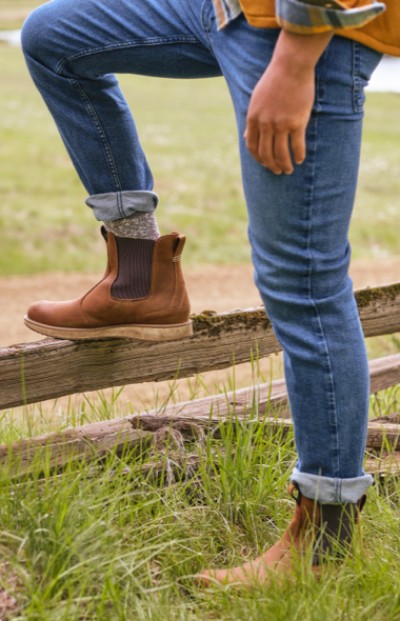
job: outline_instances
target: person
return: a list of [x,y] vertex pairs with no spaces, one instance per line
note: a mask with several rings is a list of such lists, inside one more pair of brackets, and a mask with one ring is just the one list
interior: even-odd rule
[[372,477],[363,471],[368,409],[369,375],[363,336],[348,271],[350,256],[348,233],[358,174],[365,86],[384,52],[400,56],[400,5],[394,0],[385,4],[363,0],[277,0],[276,10],[272,0],[83,0],[53,0],[36,9],[27,19],[22,32],[23,51],[31,74],[48,107],[89,196],[86,202],[102,225],[109,259],[105,277],[80,299],[64,302],[38,301],[28,309],[26,325],[44,334],[60,338],[84,339],[118,336],[147,339],[172,339],[190,336],[189,302],[179,264],[185,237],[176,233],[160,237],[155,215],[158,198],[153,189],[153,177],[138,137],[132,114],[119,88],[115,72],[177,78],[225,77],[236,116],[243,183],[256,283],[284,353],[285,373],[299,459],[292,475],[291,492],[296,501],[294,517],[280,541],[255,560],[236,568],[205,570],[199,575],[204,582],[266,582],[271,572],[291,572],[297,558],[311,548],[312,567],[317,568],[329,555],[346,550]]

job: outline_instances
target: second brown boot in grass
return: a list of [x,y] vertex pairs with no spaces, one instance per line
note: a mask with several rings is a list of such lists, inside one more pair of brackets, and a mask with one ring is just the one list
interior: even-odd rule
[[295,512],[292,520],[280,540],[260,556],[253,560],[236,567],[225,569],[210,569],[204,570],[195,577],[200,586],[223,585],[233,585],[240,588],[252,588],[266,585],[270,580],[294,575],[301,562],[306,561],[313,572],[318,574],[323,563],[328,560],[339,560],[347,553],[352,539],[355,526],[365,501],[365,496],[356,504],[347,503],[339,505],[321,504],[303,496],[296,485],[291,485],[289,491],[296,502]]

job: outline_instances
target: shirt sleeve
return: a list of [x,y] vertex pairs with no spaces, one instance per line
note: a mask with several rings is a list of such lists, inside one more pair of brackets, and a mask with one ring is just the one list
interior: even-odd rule
[[384,3],[373,0],[330,0],[276,0],[276,15],[279,25],[284,29],[290,32],[307,35],[333,31],[337,29],[353,29],[363,26],[383,12],[386,8]]

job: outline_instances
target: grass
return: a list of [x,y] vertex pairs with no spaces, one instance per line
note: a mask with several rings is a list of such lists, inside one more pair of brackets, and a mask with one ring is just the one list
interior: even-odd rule
[[43,3],[41,0],[0,0],[0,30],[16,30],[20,28],[25,18],[31,10]]
[[370,415],[375,418],[387,416],[387,415],[400,412],[400,384],[397,384],[386,390],[377,393],[371,396],[370,403]]
[[[400,194],[400,129],[399,124],[395,122],[395,115],[399,105],[400,98],[398,94],[386,94],[370,93],[368,96],[360,175],[356,206],[352,223],[351,236],[354,257],[369,257],[378,259],[392,255],[399,255],[399,243],[397,227],[393,224],[400,219],[400,206],[398,198]],[[386,114],[381,114],[384,109]]]
[[[121,455],[110,453],[104,461],[71,464],[61,473],[48,472],[43,458],[31,476],[18,480],[12,479],[6,466],[0,470],[0,587],[6,588],[17,601],[10,619],[26,620],[105,621],[113,620],[198,621],[202,620],[239,621],[246,615],[250,620],[305,621],[396,621],[400,612],[400,600],[397,587],[400,576],[399,478],[380,481],[371,489],[363,518],[365,547],[357,548],[343,565],[331,567],[319,582],[305,571],[295,584],[274,585],[245,594],[226,589],[206,591],[198,590],[192,576],[204,566],[231,566],[258,555],[279,537],[293,511],[293,502],[286,494],[287,480],[296,459],[291,435],[284,439],[280,430],[273,431],[265,424],[236,425],[233,413],[231,422],[221,428],[221,437],[208,435],[203,443],[185,443],[185,452],[168,442],[157,450],[147,445]],[[27,406],[18,420],[13,411],[3,413],[0,428],[0,443],[11,443],[19,439],[82,424],[126,415],[133,411],[121,402],[121,393],[117,391],[107,400],[101,393],[78,410],[75,406],[60,409],[58,417],[42,418],[40,406]],[[372,414],[379,417],[399,409],[400,394],[398,385],[372,399]],[[158,477],[144,476],[142,466],[158,459],[164,463],[164,470]],[[185,467],[185,457],[188,453],[200,456],[200,469],[194,477]],[[192,389],[194,398],[202,378],[196,378]],[[181,470],[175,468],[171,477],[170,465],[181,463]],[[236,388],[233,371],[229,388]]]
[[286,493],[287,480],[295,459],[292,437],[283,440],[279,430],[273,432],[264,424],[236,426],[231,423],[223,428],[220,440],[208,436],[203,446],[187,444],[186,451],[201,455],[200,469],[192,479],[184,469],[167,485],[167,461],[164,454],[165,471],[158,479],[142,476],[141,465],[161,456],[148,447],[120,456],[111,453],[103,463],[70,465],[64,472],[41,479],[39,463],[36,474],[18,482],[11,480],[5,468],[0,473],[1,501],[0,508],[0,546],[3,569],[0,573],[0,582],[18,602],[10,618],[22,620],[92,621],[127,620],[182,621],[227,620],[321,621],[327,618],[333,621],[396,621],[400,613],[400,600],[397,587],[400,577],[399,480],[372,487],[363,517],[365,548],[356,546],[354,553],[340,566],[332,566],[318,582],[306,570],[295,583],[277,584],[250,593],[239,593],[229,589],[200,590],[193,581],[193,575],[205,566],[230,566],[259,554],[279,537],[293,511],[293,502]]

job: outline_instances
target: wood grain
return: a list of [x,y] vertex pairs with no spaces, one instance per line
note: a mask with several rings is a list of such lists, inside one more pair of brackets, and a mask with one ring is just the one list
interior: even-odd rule
[[[257,308],[219,314],[204,314],[193,317],[194,327],[194,337],[161,343],[145,342],[129,340],[113,340],[74,342],[62,340],[46,339],[39,342],[20,344],[0,350],[0,409],[8,408],[82,392],[142,382],[192,376],[209,370],[222,368],[252,360],[255,356],[263,357],[281,350],[274,335],[271,324],[262,308]],[[392,285],[359,291],[356,296],[365,337],[393,333],[400,330],[400,282]]]

